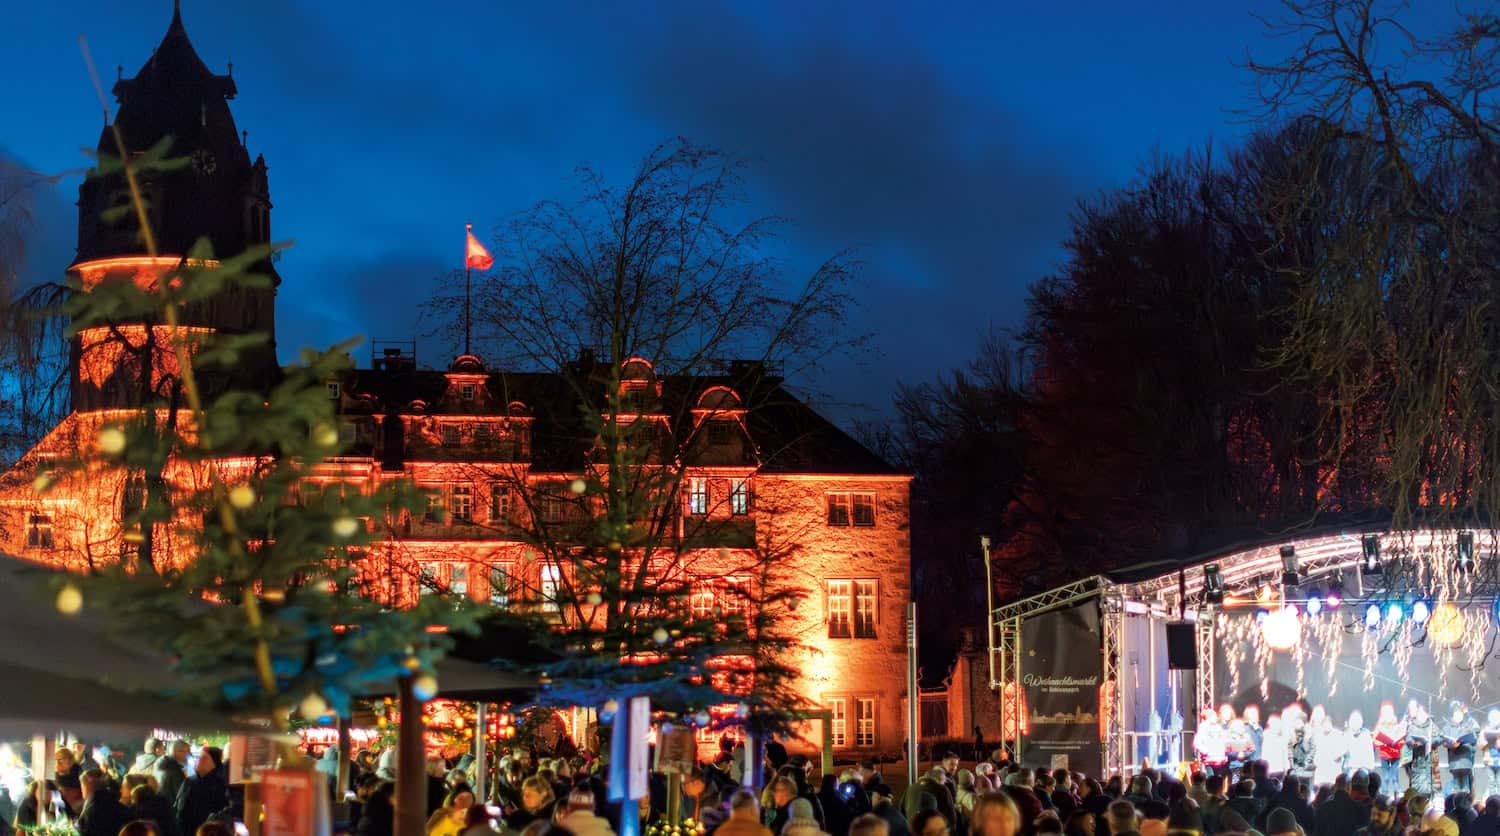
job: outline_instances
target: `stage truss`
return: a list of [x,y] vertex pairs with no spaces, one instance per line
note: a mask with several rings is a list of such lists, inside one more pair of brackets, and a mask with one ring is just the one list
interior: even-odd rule
[[[1021,625],[1027,618],[1097,599],[1100,607],[1100,624],[1102,743],[1106,774],[1130,773],[1134,768],[1128,731],[1122,722],[1125,704],[1121,660],[1127,658],[1126,617],[1130,612],[1162,620],[1194,620],[1197,660],[1191,704],[1176,707],[1190,724],[1201,706],[1214,706],[1217,699],[1215,676],[1217,607],[1204,600],[1204,566],[1217,564],[1231,604],[1236,596],[1281,583],[1284,566],[1282,546],[1293,545],[1301,578],[1340,579],[1348,603],[1399,601],[1403,589],[1418,586],[1435,598],[1469,604],[1500,598],[1500,548],[1494,531],[1470,531],[1473,565],[1461,570],[1456,567],[1460,529],[1374,532],[1380,545],[1382,574],[1366,576],[1359,570],[1366,557],[1362,539],[1368,532],[1348,531],[1282,539],[1246,547],[1169,568],[1155,576],[1118,581],[1099,574],[992,610],[987,634],[992,676],[990,687],[1000,693],[1002,743],[1020,758],[1024,751],[1025,735],[1017,716],[1021,692]],[[1192,724],[1182,730],[1184,742],[1192,734]],[[1180,702],[1187,694],[1177,691]]]

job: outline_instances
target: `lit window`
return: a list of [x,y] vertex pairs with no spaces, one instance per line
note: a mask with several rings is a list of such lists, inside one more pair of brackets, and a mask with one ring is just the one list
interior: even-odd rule
[[707,619],[714,616],[714,610],[717,603],[717,595],[712,581],[693,581],[690,597],[690,614],[695,619]]
[[745,515],[749,513],[750,507],[750,491],[748,479],[736,479],[731,481],[730,500],[731,512],[735,515]]
[[473,503],[472,488],[466,485],[453,487],[450,497],[450,511],[452,519],[459,522],[469,522],[472,518]]
[[725,445],[730,443],[732,438],[732,422],[725,420],[713,420],[708,422],[708,443],[712,445]]
[[832,526],[848,527],[850,523],[849,495],[844,493],[832,493],[827,495],[827,525]]
[[827,587],[827,603],[828,634],[830,638],[848,638],[851,634],[851,582],[847,580],[829,580]]
[[331,400],[336,400],[340,398],[341,394],[341,386],[339,382],[335,381],[330,381],[325,384],[328,398]]
[[55,547],[55,543],[52,518],[48,515],[42,514],[33,514],[29,517],[27,529],[26,544],[28,548],[45,549],[51,549]]
[[560,608],[561,574],[560,567],[551,563],[542,565],[540,572],[540,589],[543,609],[550,612],[557,612]]
[[857,705],[856,746],[863,748],[873,747],[875,743],[875,700],[871,698],[860,698],[855,701]]
[[425,596],[433,594],[437,591],[436,575],[436,571],[434,567],[425,565],[420,568],[418,583],[420,595]]
[[855,493],[851,495],[852,515],[852,524],[856,526],[867,527],[875,525],[874,493]]
[[463,564],[455,564],[450,567],[449,584],[449,588],[450,592],[456,595],[466,596],[468,592],[468,578],[467,565]]
[[495,524],[504,524],[509,521],[511,513],[511,495],[509,486],[497,483],[491,485],[490,496],[490,521]]
[[831,744],[834,748],[843,748],[847,746],[847,701],[842,698],[828,699],[830,718]]
[[445,446],[458,446],[460,438],[459,429],[456,425],[444,425],[441,430],[442,444]]
[[856,580],[853,584],[854,599],[853,618],[853,633],[856,638],[876,638],[875,630],[877,615],[877,582],[873,580]]
[[508,607],[510,599],[510,573],[507,567],[503,566],[491,567],[489,574],[489,601],[492,606],[502,608]]
[[706,515],[708,508],[708,483],[706,478],[695,477],[689,480],[688,501],[688,515]]
[[466,383],[460,386],[460,391],[461,399],[465,401],[470,401],[474,400],[475,394],[475,385]]

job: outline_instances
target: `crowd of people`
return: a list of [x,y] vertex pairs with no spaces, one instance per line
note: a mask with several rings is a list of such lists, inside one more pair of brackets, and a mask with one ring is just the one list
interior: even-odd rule
[[[694,836],[1271,836],[1500,836],[1500,794],[1481,802],[1462,790],[1441,797],[1416,787],[1389,793],[1379,770],[1356,769],[1319,788],[1290,771],[1278,777],[1264,758],[1245,762],[1236,773],[1195,771],[1184,780],[1154,769],[1101,781],[1068,770],[1017,766],[999,749],[982,762],[965,764],[952,752],[923,772],[915,784],[896,792],[873,760],[817,776],[813,761],[773,742],[766,746],[762,785],[746,787],[744,746],[727,740],[718,755],[682,777],[678,818],[669,822],[667,776],[651,773],[648,796],[636,807],[609,800],[607,764],[591,752],[573,750],[556,756],[518,747],[502,751],[491,765],[481,798],[473,757],[429,760],[424,795],[427,836],[616,836],[626,815],[637,815],[648,833]],[[234,836],[233,821],[244,814],[227,781],[220,749],[151,739],[131,764],[81,744],[57,750],[53,778],[30,781],[19,797],[0,786],[0,828],[35,829],[48,821],[70,822],[82,836]],[[339,811],[334,829],[352,836],[395,836],[394,751],[355,753],[346,765],[332,748],[317,762]]]
[[107,745],[91,748],[81,741],[55,750],[52,778],[39,778],[23,773],[13,753],[8,752],[4,780],[0,780],[0,834],[8,834],[11,829],[27,831],[66,824],[83,836],[232,836],[231,823],[236,812],[221,749],[211,746],[194,747],[182,739],[169,743],[152,737],[130,764],[123,763]]

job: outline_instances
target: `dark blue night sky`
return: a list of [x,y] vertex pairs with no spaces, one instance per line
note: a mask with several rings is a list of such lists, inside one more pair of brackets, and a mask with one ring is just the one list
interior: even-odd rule
[[[839,401],[861,401],[870,409],[836,408],[846,419],[886,412],[893,380],[920,381],[968,360],[985,329],[1018,324],[1026,286],[1056,264],[1072,207],[1081,198],[1128,181],[1154,151],[1177,154],[1210,141],[1232,142],[1249,128],[1233,111],[1248,104],[1245,74],[1234,61],[1280,54],[1251,13],[1276,13],[1274,2],[1136,2],[1108,1],[976,3],[610,3],[353,0],[183,0],[185,26],[201,56],[217,72],[234,62],[236,120],[271,166],[275,236],[297,241],[280,263],[279,339],[285,360],[301,345],[330,343],[351,334],[408,339],[421,330],[412,313],[439,274],[459,265],[464,221],[481,231],[540,199],[571,194],[573,166],[584,161],[621,175],[653,145],[678,134],[756,158],[755,208],[794,219],[784,254],[793,269],[853,246],[865,265],[861,327],[878,334],[871,356],[832,364],[816,387]],[[10,4],[0,42],[0,76],[8,80],[0,116],[0,150],[37,171],[56,172],[87,165],[78,148],[96,142],[102,118],[75,40],[84,33],[108,85],[119,63],[132,76],[168,27],[171,0],[61,0]],[[75,177],[44,200],[32,280],[58,272],[73,255]],[[452,349],[427,341],[420,350],[425,362],[444,364]]]

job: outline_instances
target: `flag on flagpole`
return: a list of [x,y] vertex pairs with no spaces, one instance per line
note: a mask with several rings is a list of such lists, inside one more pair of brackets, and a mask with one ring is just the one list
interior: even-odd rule
[[472,269],[487,270],[493,265],[494,259],[489,252],[473,234],[470,229],[467,233],[466,252],[466,267]]

